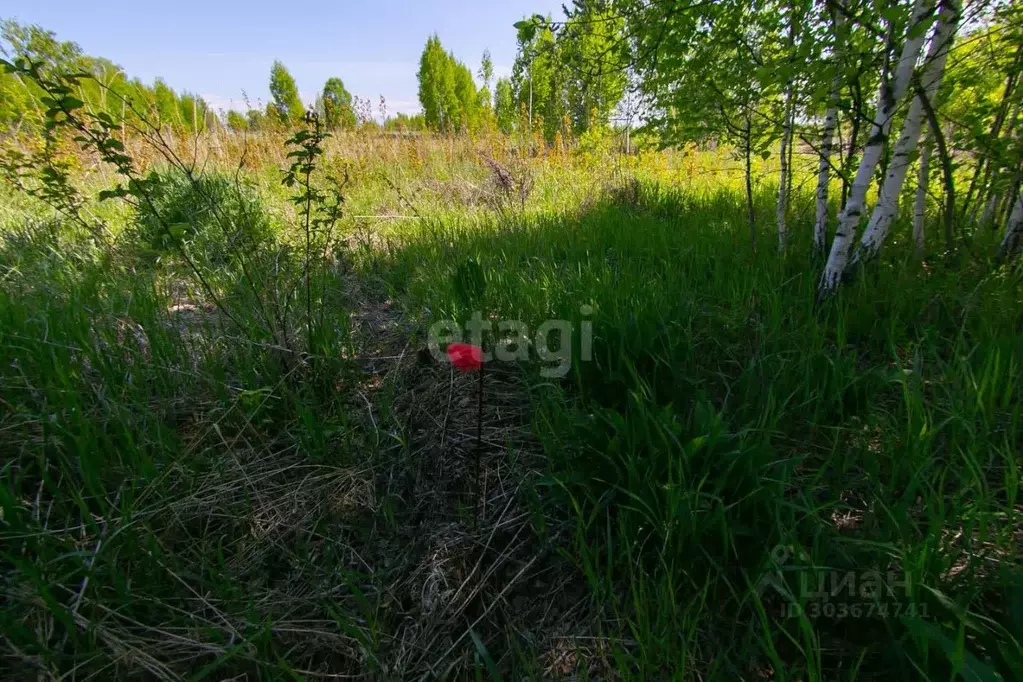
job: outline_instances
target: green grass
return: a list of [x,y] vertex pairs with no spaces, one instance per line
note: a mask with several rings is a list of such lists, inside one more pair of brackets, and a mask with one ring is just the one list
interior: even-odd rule
[[[1020,406],[1019,280],[987,272],[983,262],[949,269],[939,260],[928,273],[897,253],[825,306],[815,305],[816,270],[805,247],[780,260],[766,248],[755,259],[743,242],[741,196],[692,196],[647,186],[638,205],[602,204],[579,216],[557,214],[480,229],[450,225],[426,230],[392,258],[396,289],[442,318],[467,319],[450,284],[453,271],[467,257],[478,259],[487,275],[485,314],[537,324],[552,317],[580,321],[579,304],[594,306],[594,360],[576,363],[572,380],[555,386],[538,378],[534,392],[536,429],[551,467],[545,500],[577,516],[572,557],[604,614],[619,672],[642,680],[684,670],[709,670],[729,679],[769,667],[784,678],[841,679],[912,676],[921,671],[943,680],[972,667],[974,675],[1019,675],[1020,576],[1018,568]],[[807,614],[820,607],[797,581],[824,569],[870,581],[873,569],[910,585],[883,599],[830,597],[835,608],[855,602],[872,616],[781,618],[781,594],[750,592],[773,568],[770,557],[781,548],[807,570],[788,573],[787,584]]]
[[[806,219],[795,214],[789,255],[777,257],[770,224],[762,224],[758,253],[749,248],[743,199],[730,184],[685,183],[685,164],[663,156],[632,170],[643,179],[636,193],[593,166],[541,161],[515,169],[536,179],[525,208],[486,197],[489,170],[471,154],[433,153],[385,170],[353,157],[350,214],[419,211],[425,218],[370,228],[355,218],[345,223],[350,249],[316,276],[317,308],[325,316],[312,361],[284,351],[262,323],[253,290],[284,306],[272,285],[300,273],[293,213],[273,176],[254,173],[238,221],[252,220],[259,238],[247,255],[256,275],[248,279],[200,211],[182,213],[203,236],[202,262],[241,329],[213,310],[174,252],[146,239],[146,222],[122,210],[122,248],[112,252],[59,225],[11,210],[0,251],[0,480],[3,657],[14,669],[78,675],[293,679],[342,672],[393,680],[413,672],[490,679],[547,675],[635,679],[1014,679],[1023,675],[1023,573],[1020,569],[1021,283],[1017,274],[990,269],[988,234],[956,256],[911,259],[904,226],[881,260],[827,303],[818,304]],[[577,334],[571,373],[563,379],[544,377],[539,357],[496,369],[524,380],[532,439],[542,454],[541,472],[518,468],[516,446],[507,446],[526,525],[509,540],[497,522],[477,529],[468,506],[442,521],[466,566],[452,592],[476,564],[501,570],[445,619],[416,609],[428,582],[401,562],[424,551],[421,540],[435,531],[407,491],[429,480],[420,431],[403,407],[428,385],[449,391],[446,369],[396,370],[371,390],[363,343],[350,320],[389,297],[414,351],[435,319],[467,320],[472,311],[537,327],[548,318],[593,323],[592,361],[581,361]],[[525,597],[578,606],[553,639],[568,637],[569,656],[551,664],[551,641],[526,636],[510,605],[522,555],[567,578]],[[482,299],[466,304],[455,275],[472,258],[486,279]],[[770,185],[758,194],[758,215],[773,216]],[[842,588],[825,599],[815,583],[821,573]],[[878,589],[877,576],[896,581],[893,595]],[[433,643],[428,651],[410,653],[405,641]]]

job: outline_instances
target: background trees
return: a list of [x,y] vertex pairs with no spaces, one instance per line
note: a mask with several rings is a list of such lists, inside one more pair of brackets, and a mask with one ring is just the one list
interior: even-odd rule
[[511,132],[514,126],[517,115],[515,100],[514,91],[511,81],[505,77],[497,80],[495,87],[495,100],[494,107],[497,124],[500,131],[507,134]]
[[582,134],[594,125],[607,125],[612,114],[624,94],[628,79],[627,70],[631,55],[630,46],[624,35],[624,18],[604,3],[576,3],[576,9],[569,15],[558,38],[558,58],[567,70],[563,83],[565,101],[575,134]]
[[518,28],[518,53],[513,67],[511,80],[519,109],[525,113],[525,122],[531,133],[534,127],[541,132],[548,143],[552,141],[561,127],[567,111],[564,89],[565,72],[560,63],[562,58],[549,19],[540,27],[531,24]]
[[466,65],[455,58],[453,54],[444,50],[436,33],[428,39],[420,59],[420,66],[417,76],[419,84],[419,98],[427,126],[434,130],[466,131],[475,129],[480,120],[481,104],[472,73]]
[[328,129],[350,129],[355,127],[356,119],[352,101],[352,96],[345,87],[341,78],[332,77],[325,83],[321,98],[325,124]]
[[[745,161],[750,234],[754,241],[766,221],[753,210],[757,179],[750,177],[753,158],[777,159],[777,208],[774,218],[781,248],[786,246],[792,197],[793,159],[797,148],[816,154],[818,171],[813,239],[817,252],[829,252],[820,294],[829,296],[856,265],[875,258],[901,214],[901,197],[909,188],[916,196],[916,238],[924,244],[928,197],[936,197],[945,245],[952,248],[980,224],[1006,223],[1020,184],[1019,114],[1021,97],[1017,86],[1023,61],[1017,5],[983,0],[960,9],[959,3],[933,0],[905,0],[882,5],[854,0],[803,0],[697,3],[673,6],[629,0],[612,5],[624,22],[648,115],[645,124],[662,145],[723,141]],[[926,136],[925,155],[936,154],[941,173],[909,172],[919,162],[921,138]],[[833,183],[842,187],[837,197],[829,192]],[[834,220],[831,198],[836,199],[839,215]],[[906,188],[910,176],[921,186]]]
[[481,61],[480,69],[478,75],[482,84],[479,90],[479,99],[481,108],[485,110],[491,110],[493,106],[492,95],[490,85],[494,75],[494,66],[489,49],[485,49]]
[[[178,94],[158,77],[150,87],[135,79],[130,79],[119,66],[106,59],[85,54],[76,43],[58,40],[54,34],[37,26],[23,26],[12,20],[5,20],[0,26],[0,52],[10,59],[21,57],[40,64],[41,73],[89,73],[91,77],[80,82],[76,94],[91,110],[105,112],[116,120],[136,121],[140,114],[160,125],[189,132],[201,131],[215,124],[215,119],[206,102],[199,96],[188,93]],[[42,91],[33,83],[25,81],[12,74],[0,73],[0,121],[21,130],[32,130],[42,125],[44,108]]]
[[234,110],[231,110],[226,113],[226,124],[232,131],[241,132],[249,129],[249,121],[246,116]]
[[625,92],[630,65],[632,42],[625,32],[625,18],[611,3],[587,0],[576,0],[564,21],[554,22],[538,15],[517,24],[518,53],[512,71],[511,84],[518,109],[525,112],[526,125],[531,130],[535,127],[549,143],[557,135],[581,135],[594,126],[606,126]]
[[282,124],[294,124],[300,121],[305,112],[304,106],[299,96],[297,86],[292,76],[282,62],[274,60],[271,70],[269,87],[273,102],[274,112]]
[[[431,131],[472,132],[492,124],[506,135],[520,128],[550,143],[608,127],[627,90],[642,113],[645,137],[663,147],[693,143],[725,146],[744,168],[748,231],[753,243],[769,223],[782,249],[792,241],[792,213],[811,209],[796,195],[808,188],[792,183],[803,157],[814,158],[813,244],[816,253],[830,261],[821,288],[825,295],[851,274],[848,268],[877,257],[890,232],[897,234],[907,194],[913,194],[915,240],[926,253],[929,221],[935,223],[944,249],[955,249],[979,227],[1006,229],[1023,178],[1020,112],[1023,99],[1023,12],[1017,4],[994,0],[977,0],[958,10],[940,0],[898,0],[883,6],[863,0],[766,0],[676,4],[635,0],[575,0],[561,19],[535,15],[516,24],[518,50],[509,78],[494,79],[494,62],[485,50],[477,76],[444,47],[436,34],[426,40],[417,73],[423,125]],[[8,21],[2,27],[3,53],[39,61],[44,71],[88,72],[75,94],[92,109],[130,120],[140,112],[170,129],[193,133],[216,126],[217,118],[199,95],[176,91],[159,78],[149,86],[131,78],[109,60],[91,56],[41,28]],[[270,73],[271,101],[263,108],[223,115],[230,130],[295,126],[305,111],[294,78],[279,60]],[[374,125],[387,114],[348,92],[340,78],[330,78],[315,103],[329,129]],[[0,75],[0,122],[19,131],[40,128],[42,92],[9,73]],[[776,196],[773,214],[756,207],[755,195],[766,190]],[[949,33],[947,51],[936,49],[940,29]],[[390,129],[411,129],[413,118],[392,121]],[[771,168],[770,174],[753,172],[759,164]]]

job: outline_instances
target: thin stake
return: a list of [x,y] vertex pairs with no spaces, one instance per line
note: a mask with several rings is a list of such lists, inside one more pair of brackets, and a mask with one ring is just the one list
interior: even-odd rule
[[480,498],[482,497],[480,464],[482,443],[481,436],[483,409],[484,369],[485,365],[481,363],[479,372],[477,416],[476,444],[474,460],[476,496],[476,524],[478,527],[480,512]]

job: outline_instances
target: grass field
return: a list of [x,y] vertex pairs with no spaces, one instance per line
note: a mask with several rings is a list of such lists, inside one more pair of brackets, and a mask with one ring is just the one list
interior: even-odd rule
[[[625,158],[609,145],[524,156],[515,140],[352,135],[328,141],[323,167],[347,178],[342,217],[309,268],[303,258],[302,208],[280,182],[286,149],[275,137],[206,139],[198,149],[202,181],[190,182],[158,162],[160,212],[183,230],[174,249],[147,213],[115,200],[87,205],[112,234],[110,246],[16,193],[0,200],[0,532],[2,657],[10,677],[213,679],[263,678],[490,679],[1005,680],[1023,677],[1023,582],[1019,452],[1023,443],[1021,278],[987,262],[998,235],[917,262],[903,224],[881,260],[825,304],[815,300],[820,268],[810,253],[812,156],[800,163],[787,256],[774,252],[772,165],[757,162],[759,249],[751,250],[739,166],[725,151],[646,151]],[[550,377],[551,358],[527,349],[519,361],[488,364],[480,409],[476,374],[463,375],[427,353],[429,327],[439,320],[468,321],[477,310],[487,320],[519,320],[534,331],[551,319],[572,325],[570,371]],[[112,183],[109,173],[83,157],[74,173],[93,194]],[[479,279],[470,297],[461,283],[467,272]]]

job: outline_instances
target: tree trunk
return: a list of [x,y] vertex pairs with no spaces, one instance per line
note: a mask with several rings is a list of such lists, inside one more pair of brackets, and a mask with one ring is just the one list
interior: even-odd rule
[[[787,231],[786,218],[790,191],[791,157],[791,149],[793,142],[794,104],[794,79],[789,74],[786,79],[785,90],[785,99],[783,113],[783,127],[780,154],[780,178],[777,205],[778,246],[781,253],[785,253],[787,242]],[[791,4],[789,8],[790,14],[787,47],[790,56],[794,49],[797,26],[797,12],[795,4]],[[790,61],[789,68],[793,66]]]
[[905,117],[902,132],[897,142],[875,207],[869,223],[853,256],[852,266],[871,260],[877,256],[890,231],[892,223],[898,214],[900,193],[917,147],[925,116],[925,107],[933,101],[943,76],[951,40],[959,19],[958,0],[943,0],[942,7],[926,59],[921,83]]
[[921,258],[925,250],[925,226],[927,195],[929,184],[929,163],[933,145],[926,141],[922,148],[918,171],[918,182],[915,197],[913,223],[913,237],[917,256]]
[[843,209],[847,202],[850,188],[847,169],[852,167],[852,163],[855,159],[855,154],[859,141],[859,135],[861,124],[860,116],[858,112],[861,111],[862,99],[854,101],[855,111],[852,117],[852,126],[850,134],[848,153],[846,159],[846,165],[843,165],[842,192],[840,205]]
[[[934,5],[933,0],[915,0],[910,23],[893,79],[882,78],[870,138],[864,149],[846,204],[841,213],[830,253],[818,287],[818,295],[823,298],[834,293],[848,264],[849,254],[864,207],[866,196],[872,177],[886,145],[895,110],[907,91],[914,66],[924,42],[926,32],[918,31],[921,35],[914,35],[916,27],[932,13]],[[889,40],[888,52],[894,48]]]
[[[1001,198],[997,191],[992,191],[989,194],[980,218],[979,225],[984,226],[991,226],[993,230],[995,224],[995,212],[998,206],[998,200]],[[999,184],[996,180],[996,185]]]
[[[953,165],[945,134],[935,111],[928,97],[921,97],[920,101],[923,105],[937,153],[942,167],[944,192],[943,228],[946,246],[950,251],[953,247],[954,227],[956,216],[956,196]],[[923,93],[922,88],[918,88],[918,97]]]
[[745,154],[745,183],[749,228],[752,248],[755,254],[756,248],[756,234],[755,215],[752,191],[752,175],[751,171],[752,165],[752,124],[750,114],[747,110],[746,117],[744,134]]
[[780,180],[777,201],[777,215],[778,243],[779,251],[784,253],[786,249],[787,237],[786,215],[787,211],[789,184],[788,179],[791,171],[789,167],[789,149],[792,142],[792,109],[793,89],[790,82],[787,87],[784,111],[783,130],[780,154]]
[[816,191],[816,200],[815,223],[813,237],[813,253],[823,258],[826,246],[828,215],[828,200],[832,147],[837,121],[842,75],[840,71],[842,62],[841,53],[838,45],[841,40],[840,31],[845,15],[839,10],[834,12],[834,26],[836,37],[835,65],[837,72],[833,79],[823,126],[821,147],[819,152],[818,179]]
[[1020,247],[1021,237],[1023,237],[1023,191],[1021,191],[1017,198],[1011,214],[1007,222],[1004,236],[997,255],[997,261],[1001,263],[1010,261],[1018,254]]

